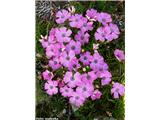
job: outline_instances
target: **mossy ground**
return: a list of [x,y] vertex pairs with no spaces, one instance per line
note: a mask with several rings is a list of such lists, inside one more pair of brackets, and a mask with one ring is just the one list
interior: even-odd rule
[[[98,118],[98,120],[100,120],[104,118],[112,116],[114,118],[118,120],[124,120],[125,106],[124,101],[124,97],[121,97],[121,98],[117,100],[113,99],[113,98],[110,93],[111,87],[111,85],[109,85],[100,89],[102,91],[103,95],[101,99],[99,100],[86,102],[82,107],[75,112],[71,111],[71,109],[68,103],[68,100],[59,95],[58,94],[51,97],[46,94],[43,88],[44,84],[44,82],[41,77],[40,73],[45,70],[45,65],[47,65],[47,59],[45,58],[45,54],[43,49],[39,41],[40,37],[40,35],[47,35],[50,29],[55,26],[55,24],[54,20],[42,20],[40,18],[36,17],[36,53],[41,55],[41,57],[36,57],[36,117],[46,118],[57,117],[61,120],[93,120],[94,118]],[[115,23],[119,26],[121,34],[120,35],[118,39],[113,41],[109,43],[104,43],[100,44],[99,49],[100,54],[102,55],[109,66],[109,70],[112,74],[112,81],[120,82],[121,83],[125,84],[125,68],[124,63],[122,63],[118,62],[114,56],[113,52],[116,48],[120,49],[125,50],[125,25],[124,21],[125,9],[124,2],[117,1],[103,1],[89,2],[91,1],[85,2],[72,2],[74,1],[68,3],[71,5],[74,5],[77,13],[81,13],[84,14],[86,10],[90,8],[94,8],[98,10],[98,11],[102,11],[110,13],[112,16],[114,24]],[[92,43],[95,42],[94,38],[91,38],[91,43],[90,41],[89,45],[85,46],[84,49],[91,50],[92,48]],[[65,8],[67,6],[61,3],[63,2],[56,2],[56,6],[60,4],[61,8]],[[57,71],[56,72],[57,76],[62,74],[62,70],[61,69]],[[95,32],[89,32],[92,36]],[[66,113],[61,112],[65,109],[66,109]],[[54,15],[53,18],[54,19]]]

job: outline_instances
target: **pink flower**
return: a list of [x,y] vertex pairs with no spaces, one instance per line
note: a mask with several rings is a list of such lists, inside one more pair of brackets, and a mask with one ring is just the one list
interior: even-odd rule
[[113,21],[112,20],[111,15],[107,13],[102,12],[97,15],[97,20],[104,25],[108,25],[106,24]]
[[50,60],[49,61],[49,66],[54,70],[56,70],[60,68],[61,66],[61,65],[58,58],[54,58]]
[[60,88],[60,93],[61,91],[62,96],[66,97],[70,97],[72,95],[73,91],[73,89],[67,86],[63,86],[65,87]]
[[97,77],[94,71],[90,71],[90,72],[82,74],[82,82],[85,83],[89,83],[87,82],[92,83],[93,83],[95,79],[96,81]]
[[59,93],[58,92],[58,90],[57,85],[58,85],[57,81],[52,81],[50,80],[46,82],[44,87],[47,93],[47,94],[51,95]]
[[101,63],[100,63],[99,67],[95,70],[96,72],[96,74],[98,77],[103,73],[108,70],[108,67],[107,63],[103,62]]
[[60,57],[61,53],[62,54],[64,48],[65,50],[65,46],[61,43],[53,43],[55,44],[51,44],[47,46],[46,51],[46,55],[48,59],[52,58],[53,57]]
[[97,18],[97,14],[98,16],[97,10],[93,9],[89,9],[88,11],[87,9],[86,16],[88,16],[89,19],[94,19],[96,22]]
[[73,58],[75,58],[75,53],[72,51],[71,50],[68,54],[66,51],[64,51],[61,56],[60,59],[61,64],[65,67],[69,67],[70,63]]
[[71,96],[69,100],[69,102],[77,107],[78,107],[82,106],[85,101],[85,99],[82,95],[82,94],[76,92],[72,92]]
[[75,36],[75,40],[79,41],[79,43],[80,41],[83,46],[84,44],[89,42],[89,38],[90,36],[86,31],[86,33],[82,31],[79,31]]
[[72,33],[72,31],[71,30],[66,28],[67,27],[62,27],[56,30],[56,35],[55,33],[57,40],[57,41],[62,42],[69,42],[71,40],[70,36]]
[[80,54],[80,59],[79,60],[85,65],[89,65],[90,61],[91,61],[92,57],[90,53],[91,52],[86,51],[85,53]]
[[88,82],[84,83],[82,81],[81,85],[76,88],[76,92],[81,94],[84,98],[88,98],[89,97],[93,94],[94,88],[94,86]]
[[53,73],[47,70],[45,70],[42,74],[44,80],[52,80],[53,76]]
[[55,46],[53,44],[49,44],[51,45],[47,46],[46,51],[46,55],[48,59],[52,58],[54,56],[55,52]]
[[43,48],[45,48],[51,43],[49,43],[46,35],[45,37],[41,35],[41,39],[38,41],[40,41]]
[[89,21],[85,18],[82,18],[82,25],[80,29],[82,29],[80,30],[84,32],[89,31],[93,29],[93,22],[87,22]]
[[119,98],[119,97],[124,95],[125,90],[124,85],[121,84],[117,82],[113,84],[113,88],[111,90],[111,94],[113,94],[113,96],[115,99]]
[[66,20],[70,18],[71,15],[70,12],[69,12],[66,10],[62,9],[62,10],[57,12],[56,15],[56,19],[57,17],[56,22],[60,24],[65,22]]
[[83,23],[81,19],[84,17],[80,14],[74,14],[76,15],[72,15],[69,20],[71,22],[69,23],[71,27],[80,28],[82,27]]
[[[110,31],[111,31],[109,35],[107,36],[107,40],[110,41],[114,40],[112,39],[117,39],[120,33],[119,29],[117,25],[112,23],[109,23],[109,26],[105,26],[108,27],[109,27]],[[107,29],[109,28],[105,28]]]
[[95,90],[91,96],[92,101],[93,100],[100,99],[100,98],[102,94],[99,90]]
[[101,27],[99,28],[98,28],[95,34],[95,39],[98,40],[102,41],[102,42],[106,40],[106,38],[107,40],[110,33],[111,32],[109,27]]
[[112,76],[110,72],[109,71],[105,71],[103,74],[102,72],[100,76],[101,80],[101,84],[102,86],[107,85],[111,82],[111,78]]
[[60,80],[57,80],[58,83],[58,87],[61,88],[65,86],[65,85],[64,81],[63,81],[59,79]]
[[68,52],[72,50],[73,52],[74,50],[75,54],[79,54],[81,51],[81,43],[78,41],[76,41],[76,42],[72,40],[67,44],[66,49]]
[[51,28],[50,33],[49,31],[49,35],[55,36],[57,28]]
[[91,69],[96,71],[101,65],[101,64],[105,62],[104,61],[103,57],[97,52],[95,52],[91,60],[90,69],[91,67]]
[[71,72],[73,70],[76,71],[81,67],[77,58],[73,58],[70,62],[68,68]]
[[53,49],[53,53],[52,53],[54,57],[60,57],[62,53],[65,48],[66,47],[62,44],[64,43],[56,43],[52,45],[54,46]]
[[124,51],[117,49],[114,51],[114,54],[118,61],[120,61],[120,62],[125,60],[125,58]]
[[81,74],[78,72],[77,71],[74,75],[72,72],[66,72],[65,76],[64,74],[64,79],[63,79],[66,84],[70,87],[73,88],[80,85],[81,81]]
[[55,43],[56,41],[55,37],[53,35],[49,35],[48,38],[48,43],[51,44]]
[[52,28],[50,31],[48,39],[49,44],[50,43],[55,43],[57,41],[56,38],[55,33],[57,29],[58,28]]

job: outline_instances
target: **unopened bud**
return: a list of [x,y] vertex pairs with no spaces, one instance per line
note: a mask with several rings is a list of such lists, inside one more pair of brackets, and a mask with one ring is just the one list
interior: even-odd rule
[[69,7],[68,6],[68,11],[73,14],[75,13],[75,7],[73,6]]
[[86,18],[90,21],[92,22],[97,20],[93,18],[92,20],[89,16],[86,15]]
[[36,57],[41,58],[42,56],[42,55],[38,53],[37,52]]
[[94,86],[97,88],[99,88],[99,86],[97,85]]
[[82,69],[84,73],[86,70],[86,68],[85,68]]
[[99,49],[99,44],[93,44],[93,49],[95,50]]
[[80,50],[83,52],[84,52],[84,49]]

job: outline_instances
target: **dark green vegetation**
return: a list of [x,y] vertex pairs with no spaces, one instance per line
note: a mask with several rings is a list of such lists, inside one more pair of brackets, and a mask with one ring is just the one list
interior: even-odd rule
[[[99,49],[100,54],[102,55],[109,66],[109,70],[112,74],[112,81],[117,81],[124,84],[125,80],[124,76],[125,72],[124,67],[125,69],[124,63],[120,63],[114,56],[113,52],[116,48],[124,50],[125,49],[124,36],[125,38],[124,32],[125,28],[124,27],[124,2],[104,1],[97,2],[52,2],[53,6],[52,9],[46,8],[52,11],[50,19],[42,19],[42,17],[45,12],[40,16],[38,12],[36,15],[36,70],[36,117],[41,118],[57,117],[61,120],[93,120],[95,117],[99,120],[106,120],[113,117],[115,119],[120,120],[124,120],[125,107],[124,102],[124,98],[122,97],[118,100],[113,99],[110,93],[111,85],[105,86],[99,89],[102,91],[103,95],[100,100],[92,101],[91,100],[85,103],[84,106],[79,109],[75,112],[72,111],[71,107],[68,103],[68,100],[64,98],[58,94],[51,97],[46,94],[43,88],[44,82],[41,77],[41,72],[45,70],[48,61],[47,60],[43,49],[39,41],[41,35],[47,35],[50,29],[56,25],[54,21],[54,14],[58,8],[58,7],[65,8],[69,5],[74,5],[76,9],[76,13],[80,13],[84,14],[86,10],[90,8],[94,8],[99,11],[104,11],[110,13],[112,16],[114,24],[115,22],[119,26],[121,34],[118,39],[113,41],[109,43],[105,42],[100,44]],[[93,35],[99,24],[96,24],[92,32],[89,32],[92,37],[89,44],[83,48],[88,50],[92,52],[92,42],[97,43],[94,39]],[[62,70],[58,70],[55,74],[58,76],[62,76]],[[47,14],[51,14],[48,11]],[[65,113],[64,108],[66,111]]]

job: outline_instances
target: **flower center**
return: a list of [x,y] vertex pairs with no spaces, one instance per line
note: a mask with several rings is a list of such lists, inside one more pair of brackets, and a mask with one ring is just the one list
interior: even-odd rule
[[79,96],[76,96],[75,99],[78,100],[79,98]]
[[94,61],[95,64],[99,62],[98,61],[96,58]]
[[119,92],[119,91],[118,87],[115,91],[118,92]]
[[87,25],[87,23],[84,23],[83,26],[86,27]]
[[103,34],[101,34],[104,39],[105,35],[106,34],[101,33]]
[[83,87],[83,91],[87,91],[87,88],[85,87]]
[[84,56],[84,60],[87,60],[87,58],[88,57]]
[[63,20],[64,16],[64,15],[62,15],[61,17]]
[[73,75],[71,78],[71,81],[74,81],[75,79]]
[[65,92],[68,92],[68,89],[65,89]]
[[51,77],[53,75],[50,73],[48,73],[48,76]]
[[53,86],[50,85],[49,88],[52,89],[53,89]]
[[75,50],[75,46],[71,46],[71,49],[74,50]]
[[90,75],[87,75],[87,76],[88,81],[91,77]]
[[76,64],[75,65],[74,63],[73,68],[76,68]]
[[106,22],[106,19],[104,18],[102,18],[102,22]]
[[102,80],[105,80],[106,78],[107,77],[102,77]]
[[61,52],[62,52],[62,49],[60,47],[58,51]]
[[63,32],[62,37],[65,37],[65,34]]
[[99,68],[99,71],[103,71],[103,68]]
[[75,22],[78,22],[78,19],[75,19]]
[[57,61],[54,61],[55,66],[57,63]]
[[55,49],[51,48],[51,52],[54,52],[54,50]]
[[66,60],[70,60],[70,57],[68,56],[67,55]]
[[81,40],[85,39],[84,38],[84,36],[81,36]]

